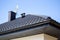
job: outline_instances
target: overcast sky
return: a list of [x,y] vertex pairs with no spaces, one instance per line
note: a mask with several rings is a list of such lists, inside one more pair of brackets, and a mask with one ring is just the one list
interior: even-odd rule
[[17,13],[17,17],[18,17],[22,16],[20,14],[25,12],[27,14],[40,15],[44,15],[49,16],[55,20],[59,22],[60,22],[60,0],[0,0],[0,24],[1,24],[8,21],[8,11],[15,11],[16,6],[18,3],[19,8]]

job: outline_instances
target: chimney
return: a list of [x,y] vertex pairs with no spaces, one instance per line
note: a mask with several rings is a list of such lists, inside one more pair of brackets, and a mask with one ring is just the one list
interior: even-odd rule
[[8,16],[8,21],[11,21],[16,19],[16,13],[12,11],[7,12],[9,13]]
[[21,16],[23,19],[25,17],[25,13],[22,13]]

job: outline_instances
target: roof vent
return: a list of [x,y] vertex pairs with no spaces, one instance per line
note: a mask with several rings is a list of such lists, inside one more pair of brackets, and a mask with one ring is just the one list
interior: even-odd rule
[[9,11],[8,17],[8,21],[11,21],[16,19],[16,13],[12,11]]
[[25,17],[25,13],[22,13],[21,16],[23,19]]

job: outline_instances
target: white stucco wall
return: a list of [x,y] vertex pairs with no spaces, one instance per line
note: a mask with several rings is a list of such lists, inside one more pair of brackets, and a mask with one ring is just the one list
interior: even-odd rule
[[45,34],[44,35],[44,40],[58,40],[58,39],[49,35]]
[[57,40],[57,38],[50,36],[46,34],[37,34],[39,35],[34,35],[25,37],[13,39],[10,40]]

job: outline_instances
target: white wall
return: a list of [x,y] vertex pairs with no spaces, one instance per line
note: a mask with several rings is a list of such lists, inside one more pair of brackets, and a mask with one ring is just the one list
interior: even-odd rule
[[45,34],[44,35],[44,40],[58,40],[58,39],[49,35]]

